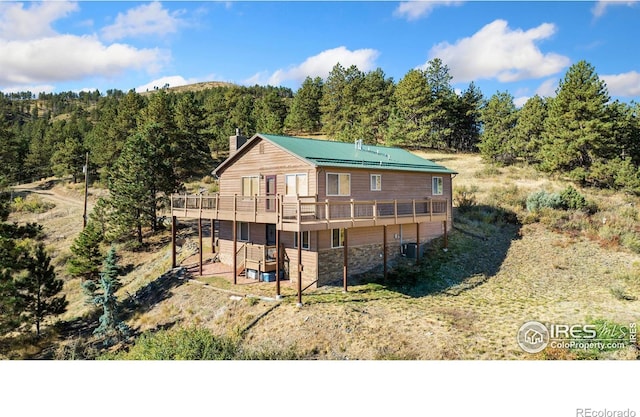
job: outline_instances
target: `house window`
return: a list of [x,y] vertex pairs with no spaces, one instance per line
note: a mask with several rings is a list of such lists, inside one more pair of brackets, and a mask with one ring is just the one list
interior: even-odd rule
[[443,178],[441,177],[433,177],[432,180],[432,194],[435,195],[443,195]]
[[345,229],[341,228],[339,229],[333,229],[331,230],[332,234],[332,248],[339,248],[344,247],[344,237]]
[[381,174],[371,174],[370,177],[370,187],[371,191],[381,191]]
[[242,241],[247,242],[249,241],[249,223],[245,222],[238,222],[237,225],[237,235],[238,241]]
[[[303,231],[302,234],[302,249],[309,250],[310,248],[310,232],[308,231]],[[298,232],[294,232],[294,248],[298,248],[298,240],[299,234]]]
[[344,173],[327,173],[327,177],[326,194],[329,196],[350,196],[350,174]]
[[248,176],[246,177],[242,177],[242,197],[252,197],[259,194],[259,176]]
[[290,174],[285,176],[285,195],[290,196],[294,196],[298,195],[303,196],[308,196],[308,187],[307,174]]

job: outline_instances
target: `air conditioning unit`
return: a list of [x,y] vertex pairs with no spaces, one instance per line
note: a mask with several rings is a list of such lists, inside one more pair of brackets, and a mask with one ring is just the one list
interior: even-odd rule
[[401,249],[401,254],[409,258],[413,259],[417,258],[417,254],[419,253],[421,258],[424,253],[424,244],[410,243],[403,243]]

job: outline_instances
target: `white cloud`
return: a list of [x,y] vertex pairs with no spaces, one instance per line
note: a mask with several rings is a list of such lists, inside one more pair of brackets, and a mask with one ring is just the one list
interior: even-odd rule
[[167,83],[171,87],[176,87],[194,83],[199,81],[192,79],[188,80],[183,77],[179,75],[175,75],[171,76],[166,76],[159,78],[141,86],[135,88],[136,92],[142,92],[154,90],[156,87],[160,89],[164,87]]
[[119,13],[112,25],[107,26],[102,29],[102,34],[105,39],[110,41],[130,37],[145,35],[162,35],[170,33],[175,33],[182,22],[178,16],[183,12],[181,11],[171,13],[163,7],[160,2],[156,1],[149,4],[139,6],[128,10],[125,14]]
[[630,72],[613,75],[602,75],[600,78],[606,83],[609,94],[613,96],[628,97],[635,97],[640,96],[640,73],[631,70]]
[[129,69],[157,70],[163,61],[169,58],[163,52],[157,49],[137,49],[129,45],[119,44],[104,45],[93,36],[58,35],[34,40],[22,41],[10,41],[0,40],[0,86],[5,85],[28,84],[56,81],[78,79],[89,76],[113,76],[121,73]]
[[529,96],[523,96],[515,98],[514,98],[513,102],[516,107],[518,108],[522,108],[530,98]]
[[78,5],[74,2],[62,1],[32,2],[28,9],[24,9],[23,3],[5,2],[0,2],[0,39],[24,40],[35,39],[44,36],[50,36],[56,33],[51,26],[52,21],[65,17],[70,13],[78,10]]
[[543,82],[536,90],[536,94],[542,97],[555,97],[557,88],[560,79],[552,78]]
[[394,12],[394,16],[401,18],[405,18],[409,21],[416,20],[420,18],[428,16],[436,7],[445,6],[457,6],[462,4],[462,1],[452,1],[448,0],[442,1],[419,1],[416,0],[410,1],[401,2]]
[[1,91],[6,94],[12,93],[16,93],[29,91],[37,95],[42,92],[47,93],[51,93],[55,91],[55,86],[47,84],[40,85],[28,85],[10,86],[4,87]]
[[[379,55],[379,51],[372,49],[360,49],[352,51],[343,46],[327,50],[308,58],[301,64],[286,69],[279,69],[270,76],[267,82],[272,85],[279,85],[284,81],[290,81],[301,82],[308,76],[326,78],[333,67],[338,63],[345,67],[349,67],[353,65],[357,66],[360,70],[365,72],[374,69],[376,60]],[[262,79],[263,75],[260,72],[249,79],[254,80]]]
[[[502,82],[509,82],[527,79],[544,77],[557,73],[569,65],[570,61],[568,57],[553,53],[543,54],[535,43],[549,38],[557,31],[555,25],[548,23],[544,23],[537,27],[524,31],[520,29],[511,30],[506,21],[498,19],[488,24],[473,35],[459,40],[453,45],[447,42],[443,42],[433,47],[429,53],[430,59],[438,57],[449,67],[454,82],[466,82],[481,79],[495,78]],[[422,67],[426,68],[428,62]]]
[[265,85],[269,83],[269,75],[268,71],[261,71],[256,73],[242,82],[242,84],[250,86],[257,85]]
[[31,2],[27,8],[21,3],[6,3],[0,1],[0,88],[50,92],[54,88],[51,84],[56,81],[78,80],[87,77],[102,76],[109,77],[117,75],[131,69],[143,70],[149,72],[157,71],[169,57],[168,53],[158,49],[141,49],[122,43],[105,44],[93,35],[80,36],[56,33],[52,26],[55,21],[66,17],[71,13],[79,10],[78,3],[65,1]]
[[632,6],[639,2],[636,0],[630,0],[626,1],[614,0],[599,0],[591,10],[594,18],[598,18],[604,15],[607,8],[611,6]]

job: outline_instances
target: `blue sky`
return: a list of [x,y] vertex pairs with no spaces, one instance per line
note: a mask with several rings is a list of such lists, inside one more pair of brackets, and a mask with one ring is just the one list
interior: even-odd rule
[[626,101],[637,100],[640,95],[640,49],[637,43],[637,32],[640,22],[640,1],[591,2],[447,1],[408,2],[366,1],[288,2],[282,1],[176,2],[83,1],[9,2],[0,0],[0,91],[50,92],[117,89],[142,91],[166,84],[173,86],[200,81],[225,81],[245,85],[262,84],[283,85],[296,90],[307,75],[325,77],[337,62],[347,66],[354,64],[364,71],[382,68],[386,75],[398,82],[410,69],[423,67],[429,60],[438,57],[448,65],[455,89],[464,91],[473,80],[487,97],[498,91],[509,91],[519,105],[535,94],[553,97],[558,83],[571,65],[581,60],[588,61],[607,84],[611,97]]

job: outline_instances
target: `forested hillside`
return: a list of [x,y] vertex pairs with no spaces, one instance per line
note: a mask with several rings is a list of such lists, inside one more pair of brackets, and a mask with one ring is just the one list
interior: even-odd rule
[[487,159],[501,165],[523,160],[545,171],[567,173],[580,183],[640,191],[637,169],[640,158],[638,104],[611,101],[604,83],[591,65],[583,61],[572,66],[561,80],[555,98],[531,97],[522,108],[516,108],[511,93],[504,91],[486,97],[472,82],[464,92],[453,91],[449,69],[438,59],[433,59],[425,70],[412,69],[398,82],[386,77],[381,69],[364,73],[354,66],[347,68],[337,64],[326,79],[308,77],[295,94],[290,88],[265,86],[222,86],[196,91],[162,89],[150,94],[121,91],[35,94],[27,92],[0,95],[0,140],[2,175],[10,183],[57,175],[81,176],[85,152],[90,153],[90,165],[104,182],[129,138],[137,134],[151,134],[148,127],[154,124],[154,133],[165,137],[162,141],[178,164],[181,178],[203,174],[213,168],[214,162],[209,156],[226,150],[228,137],[238,128],[248,136],[256,132],[298,135],[318,134],[344,141],[362,139],[367,143],[481,152]]

